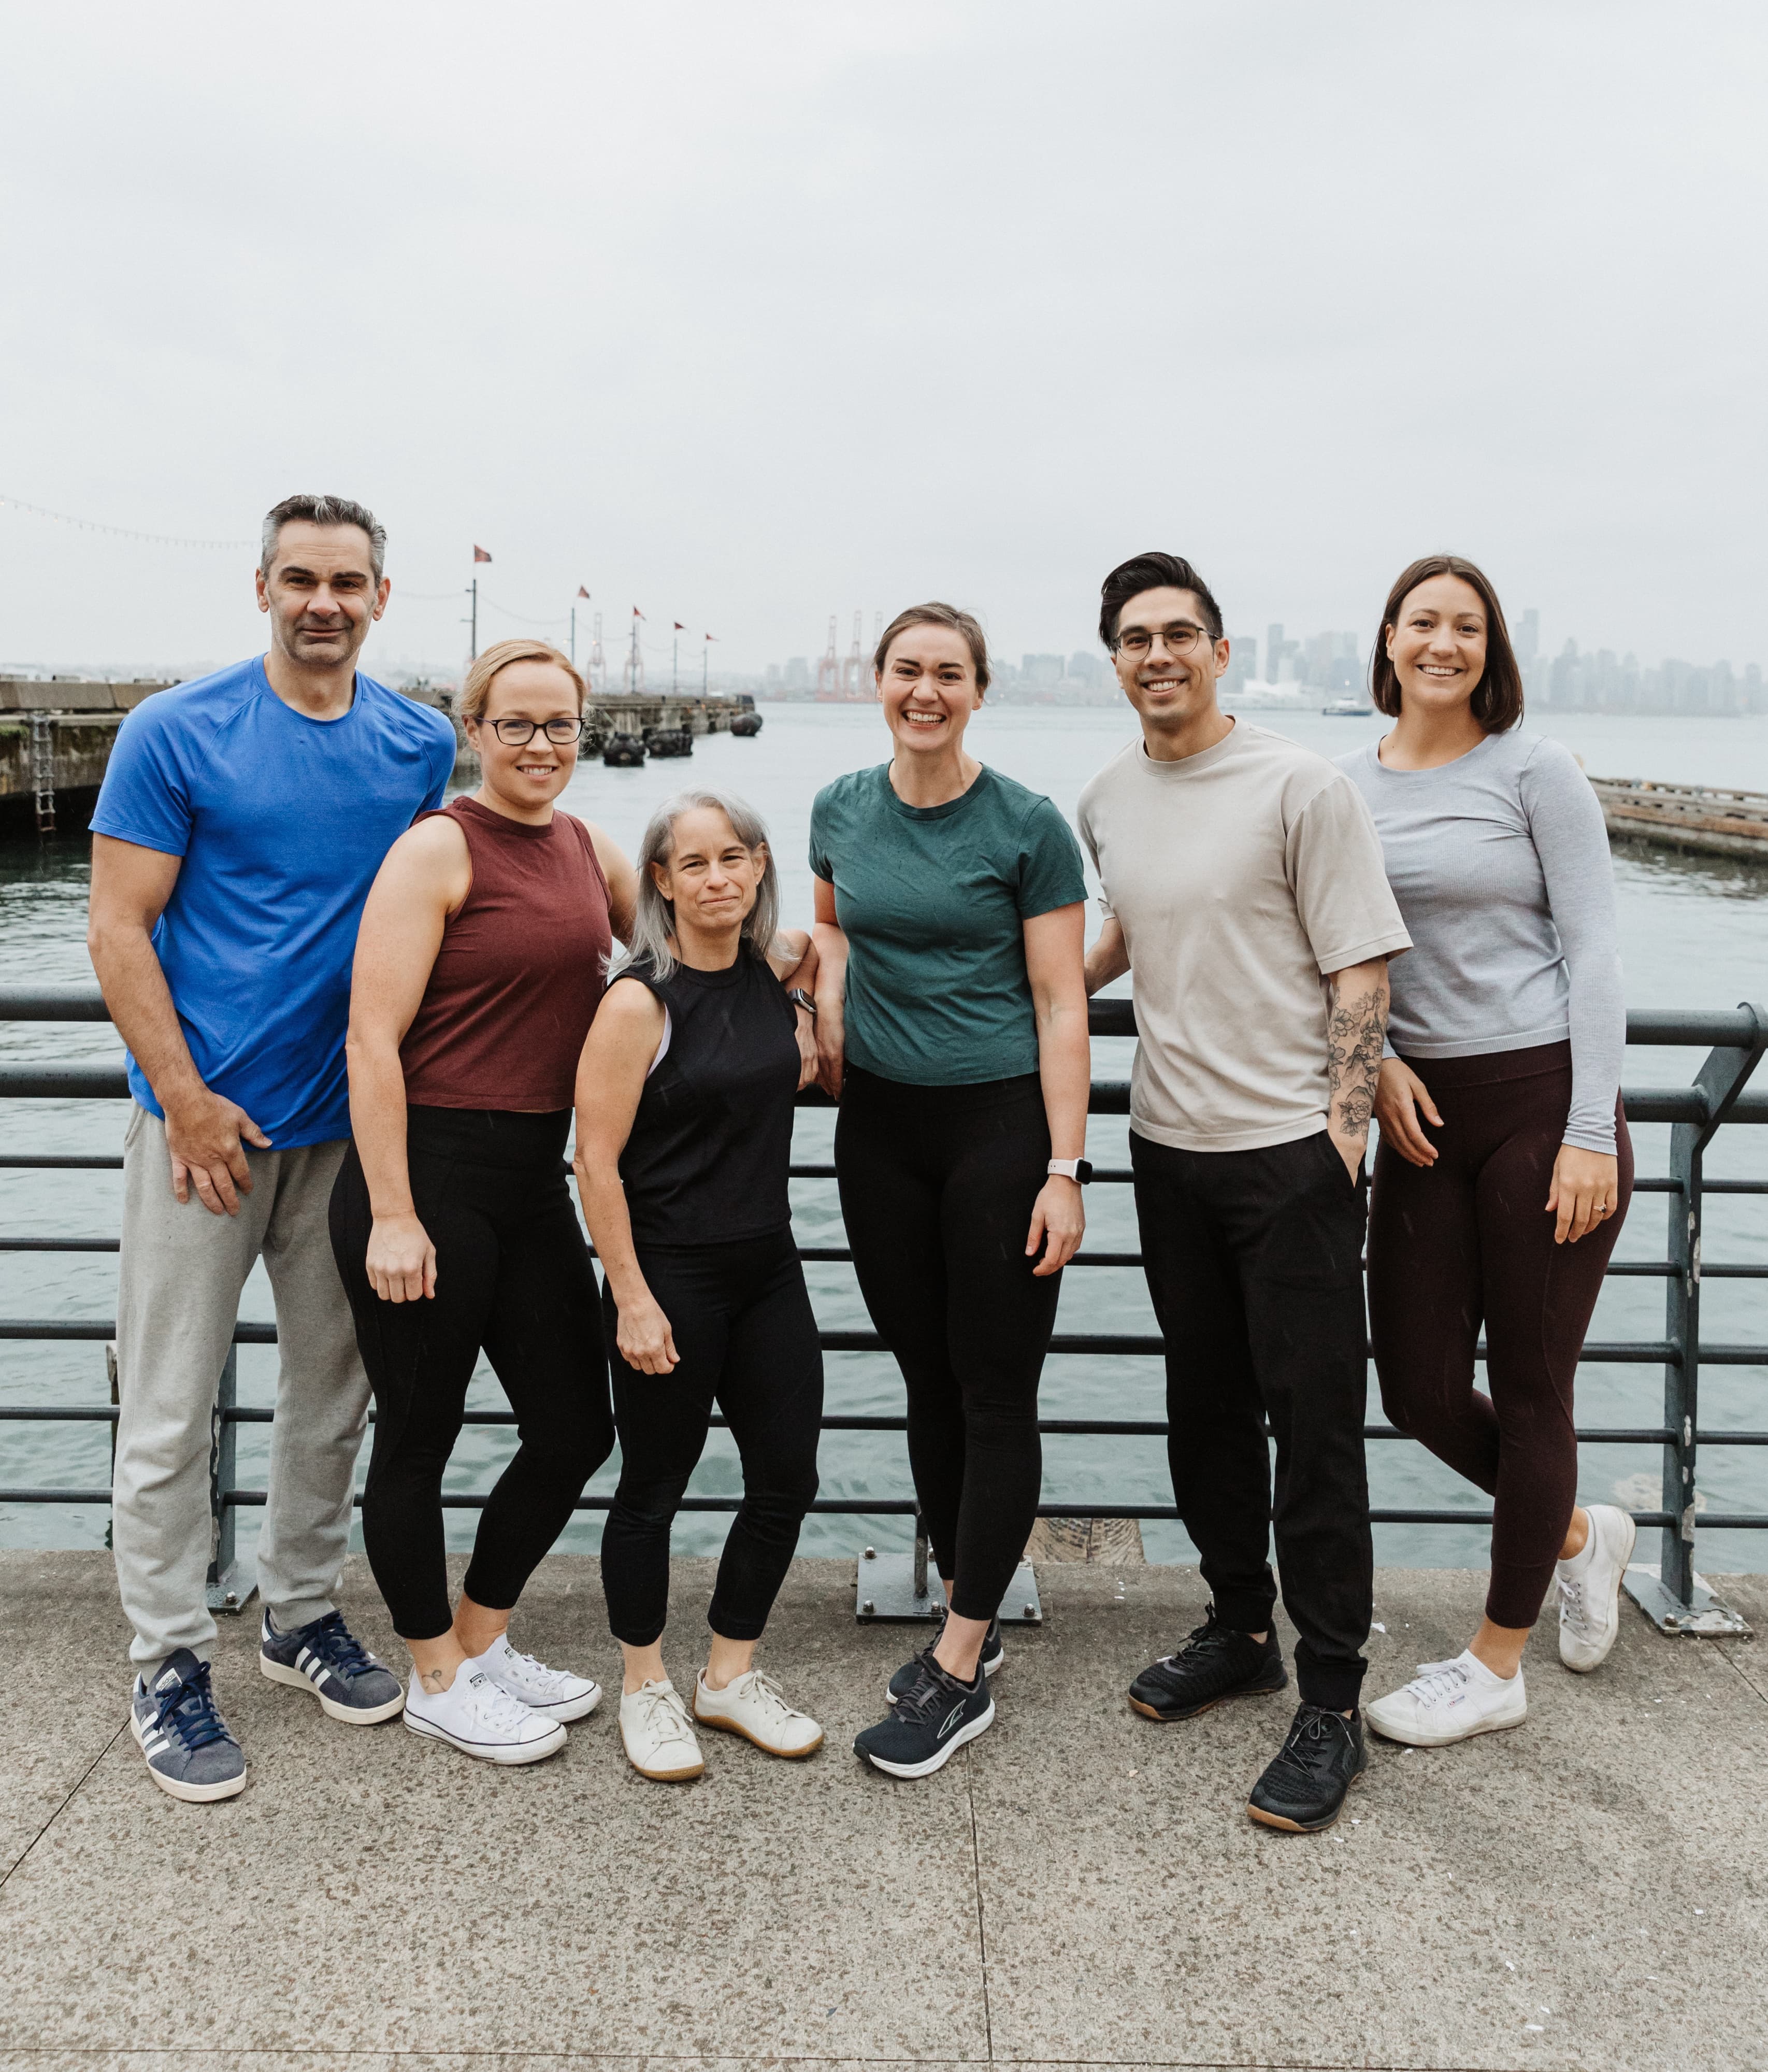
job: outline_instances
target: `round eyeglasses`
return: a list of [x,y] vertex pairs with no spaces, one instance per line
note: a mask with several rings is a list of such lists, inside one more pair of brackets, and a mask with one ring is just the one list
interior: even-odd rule
[[1168,653],[1175,656],[1188,655],[1193,651],[1199,639],[1213,639],[1207,628],[1180,621],[1152,633],[1144,629],[1132,629],[1120,635],[1116,643],[1117,651],[1135,660],[1148,655],[1156,638],[1163,641]]
[[487,722],[504,745],[519,746],[530,743],[536,731],[544,731],[549,742],[560,746],[580,740],[588,722],[581,717],[558,717],[542,722],[515,717],[495,720]]

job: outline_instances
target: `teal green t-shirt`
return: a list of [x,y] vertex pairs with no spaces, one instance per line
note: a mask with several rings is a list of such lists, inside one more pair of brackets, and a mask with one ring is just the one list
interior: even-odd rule
[[970,1085],[1036,1071],[1040,1054],[1023,950],[1023,920],[1085,899],[1082,864],[1074,834],[1051,800],[987,767],[961,797],[932,808],[912,808],[896,798],[883,765],[842,777],[818,793],[810,816],[810,861],[814,875],[834,886],[837,919],[849,942],[845,997],[846,1057],[857,1067],[898,1083]]

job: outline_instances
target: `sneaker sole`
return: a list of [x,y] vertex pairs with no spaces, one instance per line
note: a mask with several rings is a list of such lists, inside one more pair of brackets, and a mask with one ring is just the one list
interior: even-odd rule
[[1559,1655],[1563,1665],[1575,1673],[1589,1674],[1605,1663],[1618,1639],[1620,1621],[1619,1599],[1622,1581],[1637,1544],[1637,1529],[1631,1517],[1622,1512],[1627,1528],[1627,1540],[1618,1561],[1614,1594],[1610,1606],[1610,1629],[1599,1651],[1590,1660],[1574,1661],[1565,1655],[1562,1638]]
[[[1344,1801],[1341,1801],[1329,1818],[1313,1823],[1302,1823],[1261,1808],[1249,1801],[1246,1809],[1250,1820],[1275,1831],[1293,1833],[1315,1833],[1327,1831],[1335,1825],[1341,1815]],[[1345,1795],[1362,1782],[1367,1773],[1366,1768],[1350,1778]]]
[[142,1746],[141,1728],[132,1711],[129,1725],[132,1736],[142,1753],[148,1774],[162,1790],[181,1803],[215,1803],[243,1793],[248,1778],[244,1770],[238,1778],[210,1785],[191,1785],[169,1778],[153,1767]]
[[948,1742],[931,1758],[921,1763],[907,1765],[892,1762],[863,1750],[858,1751],[873,1767],[898,1779],[913,1780],[936,1773],[958,1749],[978,1737],[994,1723],[995,1708],[991,1700],[986,1712],[955,1733]]
[[1482,1721],[1462,1732],[1427,1737],[1382,1726],[1369,1706],[1363,1707],[1364,1720],[1380,1738],[1399,1745],[1428,1749],[1452,1746],[1486,1733],[1512,1730],[1527,1723],[1527,1709],[1513,1717]]
[[[991,1662],[981,1663],[985,1678],[992,1679],[999,1671],[1004,1663],[1004,1650]],[[898,1701],[898,1697],[887,1684],[884,1696],[886,1703],[894,1706]]]
[[825,1736],[820,1730],[814,1741],[802,1748],[786,1749],[774,1746],[763,1741],[736,1721],[702,1713],[698,1709],[696,1702],[693,1714],[695,1724],[736,1735],[769,1754],[786,1760],[802,1760],[816,1753],[823,1745]]
[[1290,1680],[1285,1668],[1280,1681],[1237,1687],[1188,1708],[1162,1710],[1130,1695],[1128,1700],[1130,1708],[1138,1714],[1160,1724],[1175,1724],[1188,1720],[1233,1699],[1278,1694],[1288,1688]]
[[647,1769],[638,1762],[627,1750],[626,1758],[630,1766],[637,1774],[650,1781],[667,1783],[683,1782],[695,1780],[704,1774],[705,1766],[704,1760],[693,1767],[665,1771]]
[[437,1740],[468,1756],[505,1766],[526,1766],[545,1759],[564,1748],[568,1737],[564,1725],[556,1725],[555,1733],[536,1741],[523,1744],[486,1744],[466,1741],[428,1722],[420,1722],[407,1711],[404,1720],[408,1730],[420,1737]]
[[308,1692],[317,1699],[326,1716],[347,1725],[376,1725],[396,1717],[404,1710],[406,1700],[403,1688],[396,1698],[378,1707],[351,1708],[327,1696],[301,1671],[260,1654],[258,1662],[261,1674],[270,1681]]

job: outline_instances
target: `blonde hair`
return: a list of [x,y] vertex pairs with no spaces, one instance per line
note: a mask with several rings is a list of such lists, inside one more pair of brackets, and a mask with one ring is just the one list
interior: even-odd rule
[[494,643],[482,652],[470,665],[463,683],[457,710],[461,720],[481,720],[483,716],[494,679],[505,668],[520,661],[536,661],[556,666],[568,676],[575,689],[578,713],[582,714],[587,690],[581,674],[564,653],[548,643],[534,639],[513,638]]
[[933,626],[955,631],[965,640],[971,656],[978,692],[985,694],[991,678],[987,644],[982,626],[973,615],[944,602],[931,602],[909,608],[898,615],[884,630],[876,646],[873,658],[874,673],[881,676],[893,641],[902,633],[917,625]]

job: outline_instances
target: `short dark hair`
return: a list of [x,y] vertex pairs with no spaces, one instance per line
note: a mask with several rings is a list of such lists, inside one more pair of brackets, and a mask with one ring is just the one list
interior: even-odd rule
[[991,679],[986,639],[981,625],[972,615],[941,602],[931,602],[906,609],[897,615],[884,630],[876,646],[873,659],[874,672],[881,676],[893,640],[911,627],[924,624],[944,627],[958,633],[970,649],[978,693],[985,693]]
[[273,561],[283,524],[301,520],[323,526],[355,526],[363,531],[370,541],[373,577],[378,584],[384,574],[386,541],[386,531],[365,505],[343,497],[297,493],[281,500],[266,514],[262,529],[260,571],[268,576]]
[[1150,551],[1137,556],[1116,567],[1101,585],[1101,604],[1099,628],[1101,641],[1109,651],[1116,648],[1118,625],[1123,608],[1134,595],[1155,588],[1170,587],[1187,590],[1195,594],[1202,607],[1212,640],[1223,638],[1224,624],[1220,610],[1211,590],[1188,561],[1178,556]]
[[1489,734],[1508,731],[1521,722],[1524,703],[1523,680],[1499,601],[1488,578],[1475,564],[1457,555],[1442,553],[1419,558],[1402,572],[1390,590],[1371,659],[1371,697],[1376,709],[1390,717],[1400,716],[1402,698],[1397,673],[1386,651],[1388,632],[1396,627],[1407,597],[1422,583],[1438,575],[1450,574],[1466,582],[1480,596],[1487,618],[1487,652],[1484,672],[1469,702],[1471,716]]

